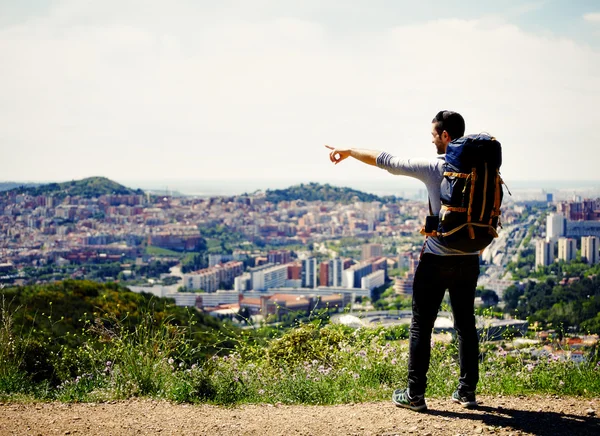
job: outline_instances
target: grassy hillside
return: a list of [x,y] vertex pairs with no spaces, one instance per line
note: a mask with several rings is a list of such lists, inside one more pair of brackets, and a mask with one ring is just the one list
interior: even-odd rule
[[134,293],[115,283],[103,284],[87,281],[70,280],[52,284],[0,289],[0,392],[10,390],[13,383],[19,386],[42,385],[58,386],[61,382],[104,367],[107,362],[124,362],[134,366],[143,366],[148,359],[169,359],[173,354],[195,362],[233,346],[232,337],[237,336],[237,329],[195,310],[175,306],[172,300]]
[[[408,349],[406,325],[355,329],[316,318],[288,330],[272,327],[241,330],[189,310],[174,307],[169,301],[131,292],[115,284],[99,284],[83,281],[65,281],[58,284],[0,289],[0,401],[28,398],[69,402],[114,400],[139,396],[181,402],[207,402],[217,404],[255,403],[314,404],[352,403],[388,399],[393,388],[406,386]],[[512,395],[535,394],[594,397],[600,395],[600,365],[597,345],[571,349],[567,342],[560,343],[551,338],[536,345],[514,342],[509,334],[501,342],[481,342],[479,395]],[[428,374],[427,397],[448,397],[458,384],[457,341],[432,342],[431,364]],[[568,356],[583,351],[577,363]]]
[[266,200],[276,203],[283,201],[301,200],[308,201],[333,201],[343,203],[349,203],[353,201],[359,201],[366,202],[379,201],[383,203],[393,202],[399,199],[393,196],[380,197],[376,195],[367,193],[346,187],[339,187],[327,184],[310,183],[292,186],[286,189],[274,190],[266,190]]

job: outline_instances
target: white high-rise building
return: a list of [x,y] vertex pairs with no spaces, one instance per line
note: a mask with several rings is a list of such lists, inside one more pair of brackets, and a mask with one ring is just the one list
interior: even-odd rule
[[354,278],[355,272],[353,269],[349,268],[345,270],[344,270],[342,274],[342,287],[347,288],[354,288]]
[[274,288],[283,287],[286,282],[288,273],[287,270],[287,265],[277,265],[262,269],[252,272],[252,286],[254,291],[262,291]]
[[317,262],[316,258],[310,258],[302,260],[302,286],[308,288],[317,288]]
[[[329,273],[328,282],[327,286],[342,286],[342,280],[343,262],[341,258],[335,258],[329,261]],[[325,284],[321,284],[322,286]]]
[[287,265],[278,265],[264,271],[264,289],[268,289],[273,288],[284,286],[287,280],[288,273],[287,269]]
[[536,250],[535,263],[536,267],[539,266],[547,266],[554,262],[554,242],[550,241],[538,240],[536,243]]
[[563,261],[568,262],[575,259],[577,249],[576,240],[571,238],[559,238],[558,243],[558,259]]
[[372,290],[377,287],[382,286],[385,282],[385,270],[379,270],[365,276],[361,280],[361,289],[368,289]]
[[244,273],[234,279],[234,287],[235,291],[242,292],[249,290],[253,287],[251,285],[252,281],[251,279],[252,275],[248,273]]
[[584,259],[590,264],[597,264],[600,260],[599,252],[600,246],[600,239],[595,236],[586,236],[581,238],[581,248],[582,246],[581,254]]
[[566,218],[562,214],[556,213],[552,213],[547,216],[546,225],[546,240],[548,241],[552,240],[555,241],[560,237],[566,235]]

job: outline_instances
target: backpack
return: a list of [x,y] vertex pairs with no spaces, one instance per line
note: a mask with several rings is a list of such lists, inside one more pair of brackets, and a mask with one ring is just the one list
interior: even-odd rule
[[432,233],[447,247],[466,252],[475,252],[488,246],[494,238],[498,237],[497,226],[501,227],[500,218],[500,208],[503,197],[502,183],[504,184],[499,171],[502,161],[501,143],[486,133],[476,135],[467,135],[452,141],[447,145],[444,167],[443,179],[441,183],[441,208],[437,222],[437,229]]

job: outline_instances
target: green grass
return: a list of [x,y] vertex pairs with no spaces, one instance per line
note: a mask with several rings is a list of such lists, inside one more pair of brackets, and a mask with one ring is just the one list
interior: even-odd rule
[[[3,311],[0,326],[0,399],[20,401],[24,398],[70,402],[103,401],[136,397],[146,397],[181,402],[203,402],[222,405],[245,403],[330,404],[390,399],[393,389],[405,386],[408,351],[406,339],[398,340],[398,331],[382,328],[354,330],[340,325],[325,325],[320,321],[303,324],[270,338],[265,334],[245,332],[235,347],[199,361],[198,352],[191,348],[188,333],[185,328],[170,323],[168,319],[159,321],[148,312],[133,331],[116,327],[106,328],[102,322],[90,323],[82,330],[76,347],[64,347],[52,358],[53,368],[45,378],[34,372],[27,372],[22,357],[26,342],[21,343],[14,333],[18,327],[11,324],[11,314]],[[480,381],[478,393],[491,395],[552,394],[592,397],[600,395],[600,365],[596,357],[580,364],[564,361],[552,354],[537,358],[531,355],[531,350],[510,349],[496,344],[484,343],[481,347]],[[427,397],[448,396],[456,388],[459,368],[456,343],[446,344],[437,341],[432,348]]]

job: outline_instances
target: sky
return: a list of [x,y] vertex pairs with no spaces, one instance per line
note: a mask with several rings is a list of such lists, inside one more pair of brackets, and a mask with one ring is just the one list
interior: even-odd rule
[[314,181],[389,180],[389,173],[350,159],[334,167],[323,144],[381,150],[403,157],[434,157],[435,148],[431,141],[431,119],[440,109],[459,111],[466,119],[467,133],[490,132],[502,142],[504,155],[502,173],[505,180],[598,180],[598,136],[600,88],[600,0],[501,1],[375,0],[195,0],[0,0],[0,181],[63,181],[101,175],[123,183],[133,180],[195,180],[199,181],[272,180]]

